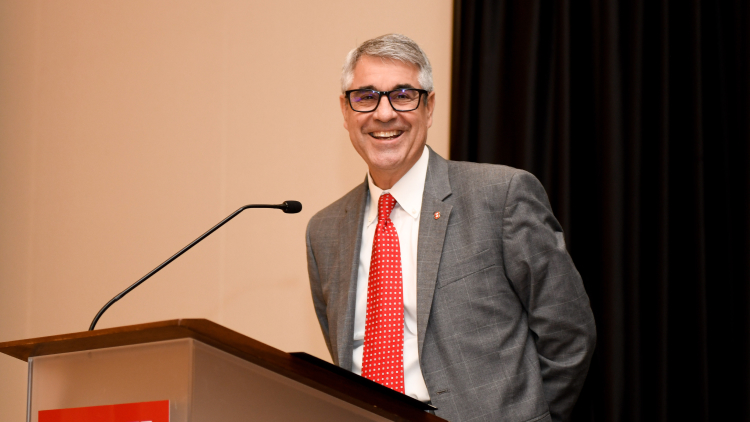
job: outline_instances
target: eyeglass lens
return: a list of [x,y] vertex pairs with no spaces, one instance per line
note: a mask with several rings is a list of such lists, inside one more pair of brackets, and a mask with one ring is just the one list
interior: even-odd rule
[[[390,102],[395,110],[400,111],[411,111],[418,107],[420,99],[420,92],[415,89],[401,89],[388,92],[389,96]],[[359,111],[371,111],[377,108],[381,96],[379,92],[371,90],[358,90],[350,93],[350,102],[353,109]]]

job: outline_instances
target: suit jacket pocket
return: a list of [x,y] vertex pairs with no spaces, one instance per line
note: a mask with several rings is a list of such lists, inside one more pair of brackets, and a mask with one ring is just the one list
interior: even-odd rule
[[441,261],[437,283],[437,288],[442,288],[452,283],[496,265],[491,249],[486,249],[476,254],[452,260],[444,256]]

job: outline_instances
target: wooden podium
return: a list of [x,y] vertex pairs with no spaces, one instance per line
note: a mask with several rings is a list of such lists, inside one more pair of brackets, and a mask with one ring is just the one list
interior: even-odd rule
[[292,421],[443,421],[438,417],[426,412],[430,406],[303,353],[286,353],[207,320],[199,319],[182,319],[0,343],[0,352],[29,362],[27,421],[38,422],[39,411],[46,410],[169,400],[169,422]]

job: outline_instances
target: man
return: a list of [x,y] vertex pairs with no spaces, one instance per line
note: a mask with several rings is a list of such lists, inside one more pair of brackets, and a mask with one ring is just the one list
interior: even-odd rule
[[502,166],[447,161],[425,146],[435,104],[429,60],[417,44],[405,36],[392,34],[366,41],[348,55],[342,74],[341,110],[352,144],[370,169],[365,182],[311,218],[307,232],[308,267],[315,310],[335,364],[437,407],[436,415],[455,421],[555,421],[567,419],[584,382],[595,343],[595,325],[583,284],[566,250],[561,227],[553,215],[542,185],[528,172]]

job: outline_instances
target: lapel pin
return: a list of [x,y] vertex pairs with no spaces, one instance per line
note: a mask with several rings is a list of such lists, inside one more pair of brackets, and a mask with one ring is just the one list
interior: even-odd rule
[[438,211],[439,212],[435,212],[434,215],[434,219],[437,220],[440,218],[440,212]]

